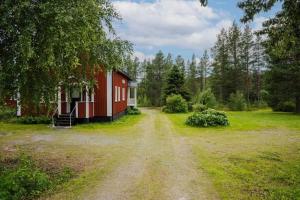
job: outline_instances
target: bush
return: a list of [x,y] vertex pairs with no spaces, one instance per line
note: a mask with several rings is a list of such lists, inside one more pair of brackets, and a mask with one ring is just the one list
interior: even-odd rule
[[49,117],[45,116],[33,117],[35,116],[24,116],[26,117],[21,117],[16,119],[17,124],[18,123],[25,124],[49,124],[51,123],[51,119]]
[[167,97],[166,104],[163,108],[163,111],[167,113],[184,113],[188,111],[188,105],[185,99],[183,99],[181,95],[172,95]]
[[31,199],[36,198],[44,191],[50,187],[51,182],[48,175],[37,168],[33,163],[28,157],[23,156],[21,159],[19,164],[16,169],[8,169],[1,173],[0,180],[1,178],[0,185],[0,199],[6,200],[15,199]]
[[237,93],[232,93],[230,96],[229,100],[229,104],[228,105],[230,110],[237,111],[243,111],[247,109],[247,104],[243,94],[239,91],[235,92]]
[[133,107],[129,107],[127,110],[127,114],[130,115],[140,115],[141,113],[141,111],[137,108]]
[[212,91],[210,90],[212,89],[208,89],[206,90],[201,93],[200,93],[199,97],[199,101],[198,101],[199,103],[204,105],[209,108],[215,108],[217,106],[217,102],[215,97]]
[[200,112],[204,111],[208,109],[206,105],[200,104],[194,104],[193,107],[193,111],[196,112]]
[[209,109],[202,112],[195,112],[190,116],[187,118],[186,123],[187,125],[197,127],[207,127],[224,126],[228,126],[229,124],[228,118],[224,112],[220,112],[212,109]]
[[289,112],[294,112],[296,110],[296,106],[294,102],[292,101],[286,101],[284,102],[280,102],[276,107],[274,110],[274,111]]
[[5,106],[1,107],[0,108],[0,120],[8,120],[15,117],[16,115],[16,110],[8,107],[3,107]]
[[37,199],[41,194],[47,190],[50,190],[65,182],[66,182],[75,176],[75,174],[73,170],[67,167],[60,169],[51,169],[54,171],[44,170],[38,167],[30,157],[24,154],[22,154],[15,159],[5,161],[0,159],[0,200],[10,200]]

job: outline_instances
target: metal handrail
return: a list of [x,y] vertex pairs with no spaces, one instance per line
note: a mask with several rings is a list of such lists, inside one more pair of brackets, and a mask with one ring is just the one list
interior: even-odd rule
[[70,118],[70,126],[68,127],[71,127],[72,126],[71,121],[71,117],[73,113],[76,109],[76,103],[72,111],[69,116]]
[[58,105],[57,108],[55,110],[53,115],[52,116],[52,123],[53,127],[55,127],[54,118],[54,117],[56,114],[58,110]]

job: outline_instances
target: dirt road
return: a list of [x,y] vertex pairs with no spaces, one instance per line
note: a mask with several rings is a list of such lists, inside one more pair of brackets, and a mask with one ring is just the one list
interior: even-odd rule
[[83,195],[83,199],[92,200],[111,200],[144,199],[146,200],[151,199],[156,200],[160,199],[173,200],[186,200],[219,199],[217,195],[208,179],[195,164],[193,155],[191,151],[188,139],[176,134],[171,123],[167,117],[158,110],[152,109],[144,109],[143,111],[146,115],[142,121],[137,125],[140,130],[138,142],[135,143],[134,150],[127,161],[122,163],[111,173],[106,176],[105,180],[91,189],[88,193]]

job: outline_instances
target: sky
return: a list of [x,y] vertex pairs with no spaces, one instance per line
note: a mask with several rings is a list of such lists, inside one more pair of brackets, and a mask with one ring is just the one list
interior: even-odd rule
[[[243,14],[242,10],[236,7],[238,0],[209,0],[208,7],[202,7],[198,0],[113,0],[114,6],[121,16],[123,20],[115,23],[115,28],[118,36],[131,42],[134,46],[134,55],[142,60],[145,59],[152,59],[159,50],[162,50],[165,54],[170,53],[174,56],[181,55],[186,59],[190,59],[194,53],[197,57],[201,57],[205,49],[209,49],[214,45],[217,35],[222,28],[228,28],[235,21],[242,25],[239,21]],[[254,21],[250,24],[252,28],[256,30],[260,28],[263,21],[272,16],[279,10],[280,5],[276,5],[274,9],[267,13],[263,13],[256,17]]]

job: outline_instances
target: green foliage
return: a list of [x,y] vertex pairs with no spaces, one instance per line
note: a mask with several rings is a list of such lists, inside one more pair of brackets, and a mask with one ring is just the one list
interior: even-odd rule
[[16,118],[14,121],[18,123],[25,124],[50,124],[51,122],[51,118],[50,118],[46,116],[23,116],[25,117]]
[[188,106],[186,100],[180,95],[172,95],[167,97],[166,104],[163,108],[163,111],[167,113],[184,113],[188,111]]
[[185,81],[184,72],[178,65],[174,65],[171,70],[167,77],[166,83],[166,87],[164,91],[165,98],[173,94],[181,95],[186,101],[188,101],[190,100],[190,96],[186,88],[185,87]]
[[5,106],[0,106],[0,120],[5,121],[10,119],[16,116],[16,110]]
[[208,107],[209,108],[215,108],[217,106],[217,102],[215,97],[211,90],[212,89],[208,89],[206,90],[201,93],[200,93],[199,97],[199,101],[198,101],[199,103],[204,105]]
[[41,195],[42,192],[50,188],[51,182],[49,176],[36,167],[33,162],[30,158],[26,156],[22,156],[18,165],[15,169],[6,169],[0,173],[0,177],[1,181],[0,182],[0,199],[7,200],[14,199],[18,200],[19,199],[31,199],[36,198]]
[[49,171],[45,171],[38,167],[31,157],[24,154],[22,154],[14,160],[6,161],[6,162],[1,160],[0,165],[0,200],[11,200],[34,199],[38,198],[41,194],[47,190],[54,188],[63,183],[69,180],[74,177],[74,173],[72,169],[65,167],[62,169],[55,169],[55,172]]
[[143,95],[138,95],[138,105],[142,107],[147,107],[151,106],[151,102],[149,100],[146,95],[141,96]]
[[294,112],[296,108],[295,102],[293,101],[284,101],[286,102],[281,102],[273,109],[274,111],[289,112]]
[[127,114],[130,115],[140,115],[141,113],[141,111],[137,108],[133,107],[129,107],[127,110]]
[[[69,77],[75,77],[76,83],[81,84],[84,80],[94,85],[95,81],[92,76],[87,80],[88,74],[92,73],[101,66],[107,69],[116,68],[120,67],[126,55],[131,52],[132,46],[127,41],[123,41],[116,37],[112,24],[113,21],[120,18],[118,14],[115,10],[110,0],[92,0],[80,1],[76,0],[71,2],[67,0],[38,1],[24,0],[16,2],[11,0],[2,0],[0,6],[0,11],[1,15],[0,24],[0,88],[1,98],[14,95],[18,91],[20,91],[22,104],[38,106],[42,98],[47,105],[54,99],[59,83],[68,84],[70,83]],[[84,73],[78,73],[80,71]]]
[[194,104],[193,107],[193,111],[196,112],[202,112],[208,109],[206,105],[201,104],[197,103],[198,104]]
[[229,105],[230,110],[237,111],[243,111],[247,109],[247,104],[243,94],[239,91],[235,92],[237,93],[232,93],[230,96],[229,102],[228,107]]
[[228,126],[229,124],[229,122],[225,113],[223,112],[218,111],[211,109],[206,110],[201,112],[195,112],[190,116],[187,118],[186,123],[186,124],[190,126],[201,127],[207,127],[224,126]]

